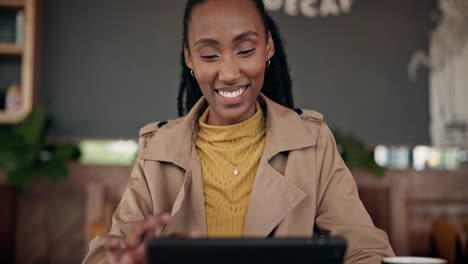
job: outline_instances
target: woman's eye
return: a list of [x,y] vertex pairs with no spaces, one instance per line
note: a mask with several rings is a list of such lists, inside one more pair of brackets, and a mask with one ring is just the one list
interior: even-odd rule
[[251,53],[256,49],[250,49],[248,50],[241,51],[237,54],[242,55],[246,55]]
[[215,55],[209,55],[205,56],[201,56],[202,59],[211,60],[213,60],[217,58],[219,56]]

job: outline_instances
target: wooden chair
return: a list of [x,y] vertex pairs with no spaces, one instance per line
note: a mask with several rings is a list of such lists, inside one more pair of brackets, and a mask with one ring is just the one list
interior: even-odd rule
[[467,243],[466,236],[461,227],[448,219],[438,219],[433,222],[432,227],[432,237],[433,255],[440,258],[446,259],[448,262],[448,264],[464,264],[468,263],[467,254]]
[[88,241],[94,237],[100,235],[107,233],[110,229],[111,225],[112,215],[119,201],[110,191],[109,187],[101,183],[90,182],[87,184],[86,197],[86,212],[85,219],[86,217],[87,241]]

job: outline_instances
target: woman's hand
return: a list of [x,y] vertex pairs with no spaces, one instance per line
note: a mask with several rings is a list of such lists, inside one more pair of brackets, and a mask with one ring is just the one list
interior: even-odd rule
[[108,241],[106,245],[106,250],[109,262],[112,264],[141,264],[146,263],[146,252],[145,241],[153,236],[156,229],[161,228],[169,223],[170,223],[171,219],[170,215],[166,213],[156,215],[144,221],[141,225],[130,237],[124,250],[121,249],[120,245],[121,241],[115,238]]

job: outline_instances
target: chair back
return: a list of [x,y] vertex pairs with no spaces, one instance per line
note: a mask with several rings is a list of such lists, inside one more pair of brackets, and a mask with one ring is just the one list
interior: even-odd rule
[[452,264],[465,263],[466,257],[466,240],[465,235],[461,227],[448,219],[438,219],[433,222],[432,227],[432,236],[434,249],[437,257],[445,259],[448,261],[448,264]]

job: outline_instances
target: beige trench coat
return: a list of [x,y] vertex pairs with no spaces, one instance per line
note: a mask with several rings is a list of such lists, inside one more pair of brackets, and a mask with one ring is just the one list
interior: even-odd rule
[[[354,179],[338,153],[333,135],[320,114],[313,111],[304,110],[300,115],[294,111],[277,104],[260,94],[259,99],[266,115],[267,128],[265,149],[261,158],[246,214],[244,232],[244,237],[307,237],[313,234],[344,237],[348,241],[345,263],[379,263],[382,257],[394,255],[385,232],[375,228],[368,214],[360,201]],[[90,245],[90,250],[83,263],[106,263],[104,245],[106,239],[111,236],[119,237],[125,241],[140,222],[150,215],[162,212],[170,212],[174,220],[156,235],[168,236],[172,233],[184,233],[196,230],[206,235],[206,224],[201,169],[194,143],[197,133],[198,117],[208,105],[202,98],[186,116],[169,122],[150,124],[140,130],[140,153],[121,200],[113,216],[112,228],[109,235],[94,238]]]

